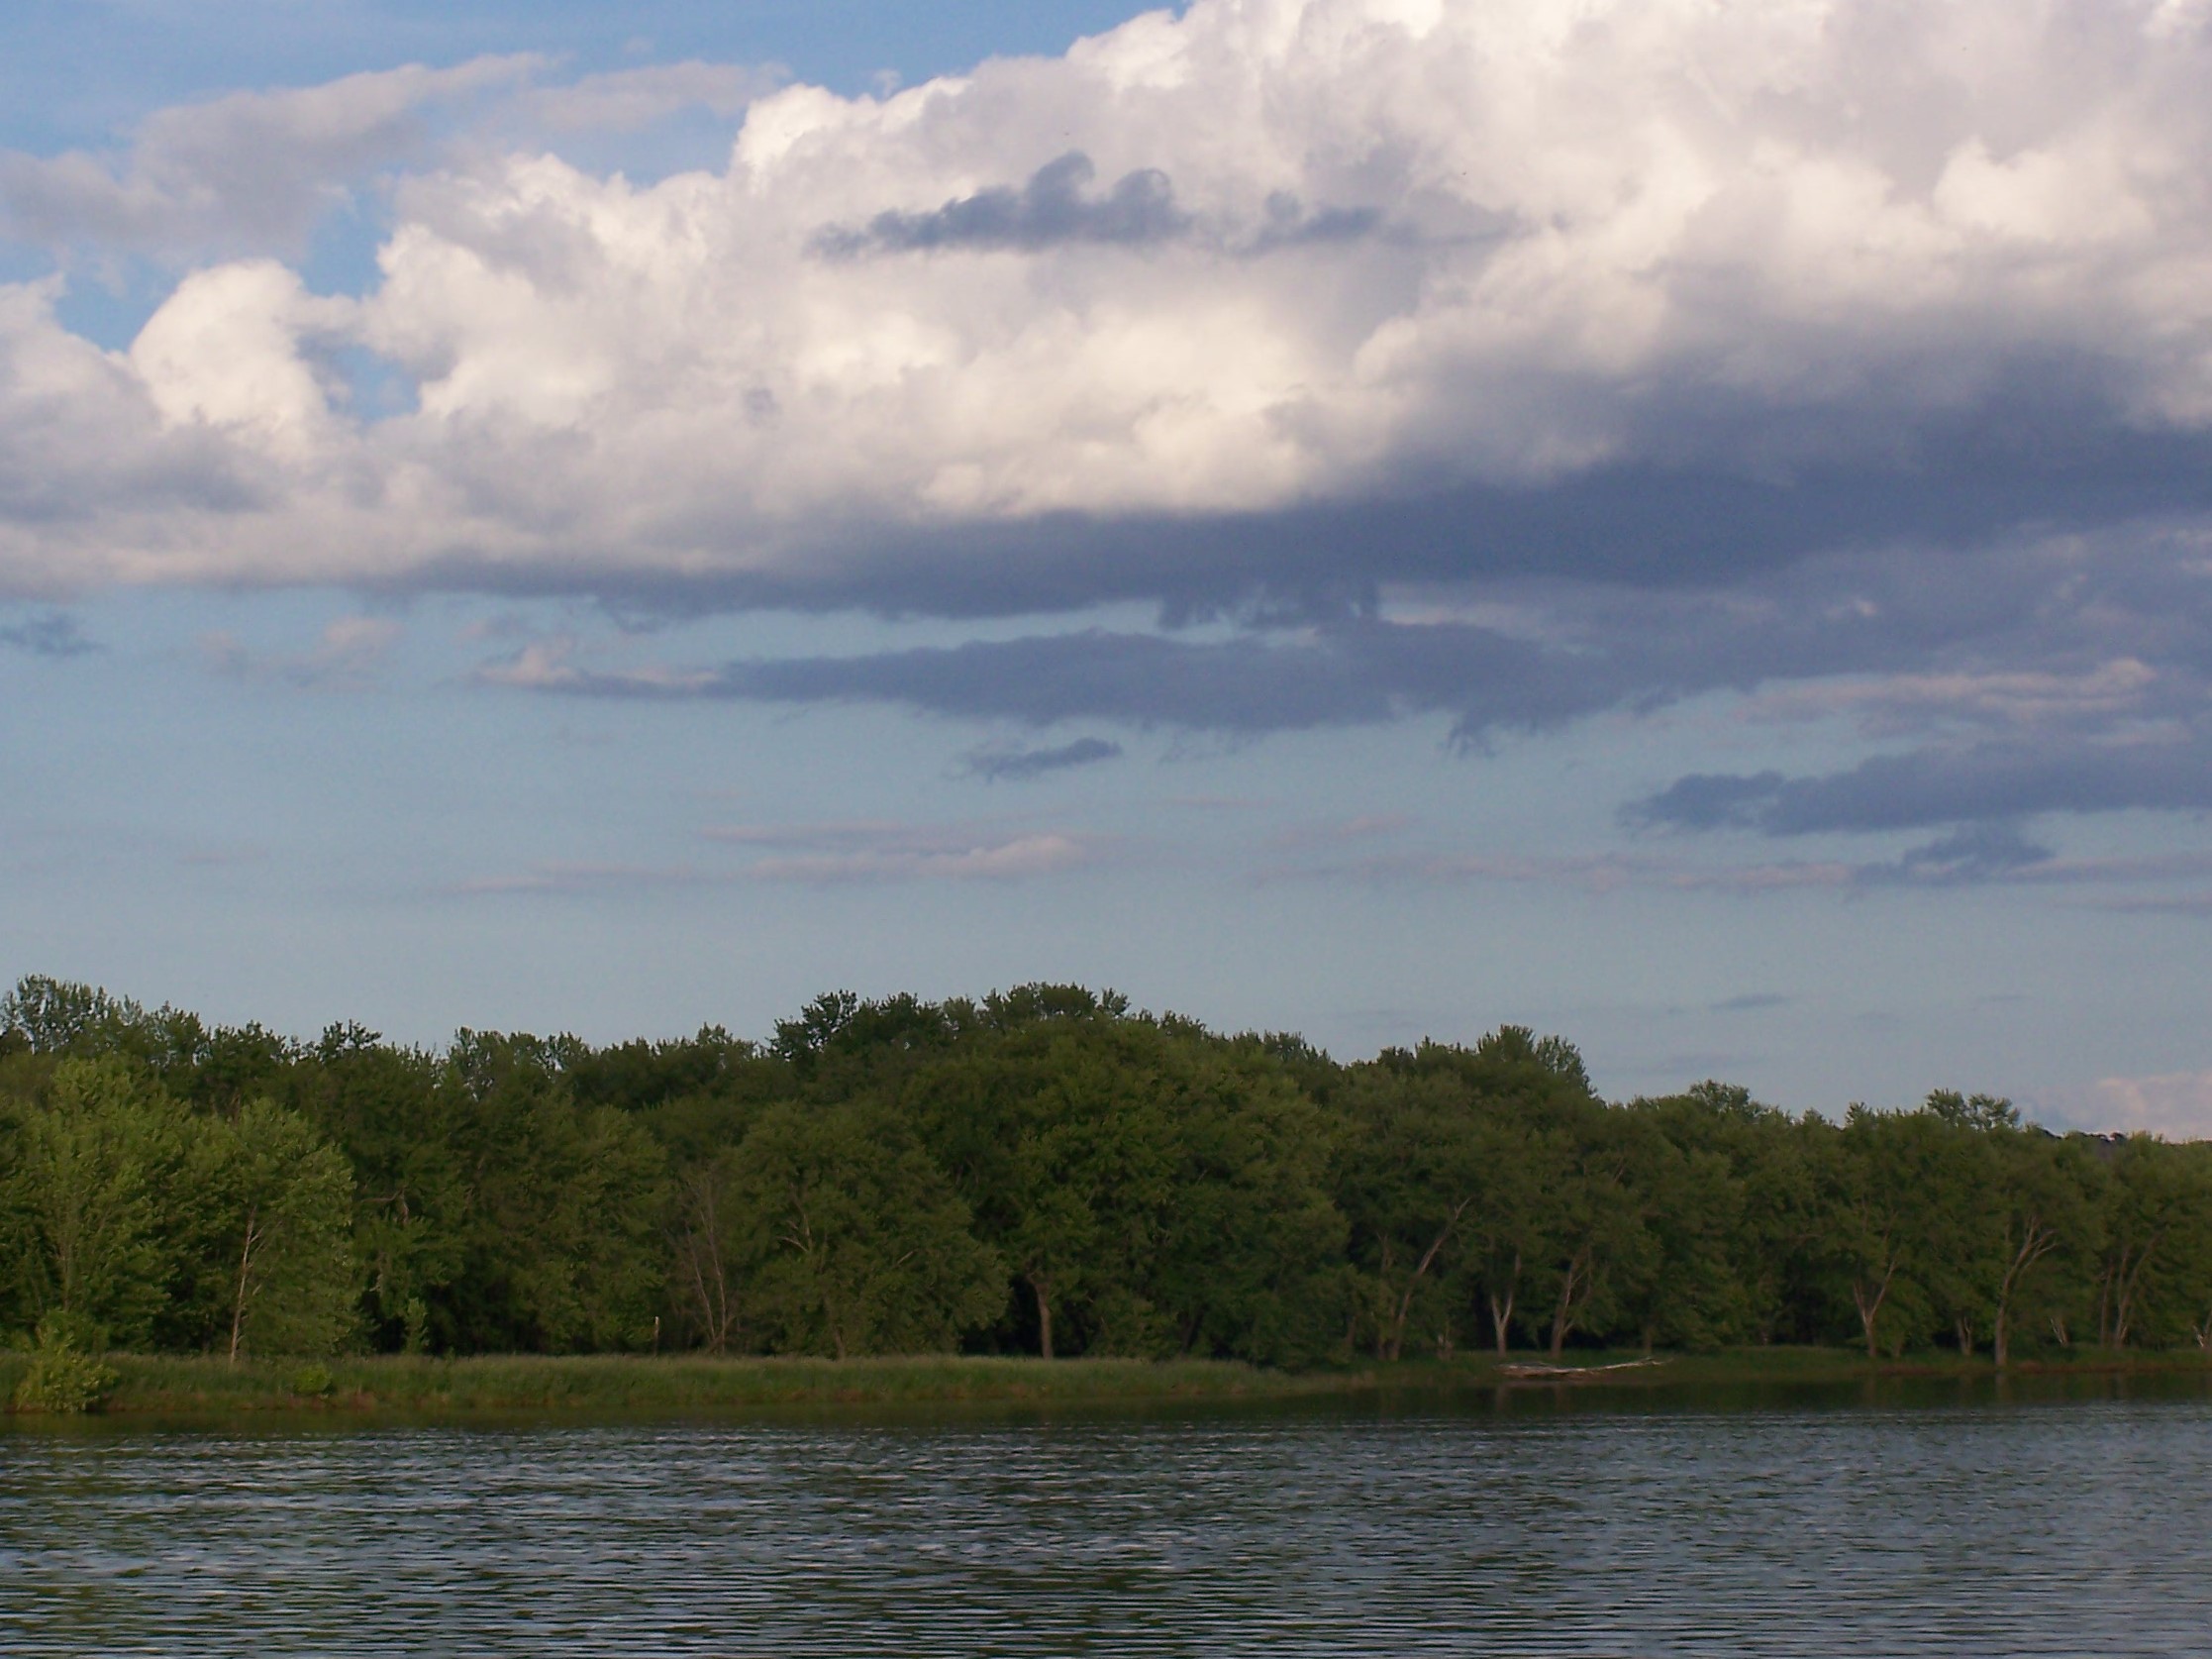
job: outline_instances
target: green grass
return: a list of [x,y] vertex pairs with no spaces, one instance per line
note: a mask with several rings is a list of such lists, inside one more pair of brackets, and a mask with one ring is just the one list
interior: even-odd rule
[[[453,1413],[516,1411],[687,1413],[797,1405],[928,1406],[965,1402],[1051,1405],[1289,1400],[1497,1390],[1514,1392],[1684,1390],[1750,1400],[1775,1388],[1986,1381],[1994,1371],[1989,1360],[1938,1352],[1870,1363],[1861,1353],[1832,1348],[1770,1347],[1659,1356],[1657,1365],[1565,1381],[1510,1379],[1487,1354],[1286,1373],[1227,1362],[941,1356],[855,1359],[600,1356],[494,1356],[454,1359],[370,1356],[304,1362],[112,1354],[104,1357],[117,1378],[103,1408],[111,1414],[195,1416],[256,1411]],[[2014,1377],[2212,1376],[2206,1356],[2192,1349],[2172,1352],[2075,1350],[2021,1359]],[[0,1352],[0,1403],[12,1400],[31,1356]],[[1636,1358],[1635,1354],[1577,1351],[1566,1357],[1577,1368]],[[1509,1364],[1542,1360],[1517,1351]]]
[[[110,1413],[189,1414],[262,1409],[444,1412],[536,1410],[695,1411],[792,1404],[920,1404],[968,1401],[1053,1402],[1287,1398],[1361,1387],[1361,1373],[1275,1373],[1238,1364],[1202,1361],[1072,1360],[1048,1363],[1022,1358],[937,1356],[855,1359],[594,1356],[490,1356],[454,1359],[373,1356],[322,1361],[323,1376],[303,1377],[299,1362],[247,1360],[234,1367],[218,1357],[106,1355],[119,1378],[103,1408]],[[10,1398],[29,1357],[0,1354],[0,1398]]]

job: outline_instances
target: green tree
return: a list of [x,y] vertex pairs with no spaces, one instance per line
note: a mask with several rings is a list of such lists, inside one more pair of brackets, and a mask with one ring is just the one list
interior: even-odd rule
[[1394,1362],[1402,1356],[1407,1332],[1425,1302],[1437,1311],[1440,1325],[1449,1315],[1448,1282],[1458,1259],[1452,1249],[1469,1218],[1479,1217],[1493,1137],[1477,1096],[1464,1077],[1399,1050],[1357,1072],[1341,1100],[1347,1121],[1345,1181],[1339,1197],[1350,1224],[1354,1258],[1366,1292],[1366,1320],[1376,1358]]
[[1918,1333],[1928,1304],[1919,1275],[1923,1268],[1921,1172],[1930,1130],[1940,1126],[1923,1114],[1872,1111],[1855,1104],[1841,1129],[1822,1134],[1817,1141],[1821,1185],[1826,1200],[1820,1220],[1827,1264],[1842,1286],[1858,1321],[1868,1358],[1876,1358],[1884,1344],[1900,1350]]
[[2141,1336],[2162,1310],[2161,1301],[2182,1257],[2180,1248],[2200,1219],[2208,1196],[2173,1149],[2152,1136],[2138,1134],[2111,1146],[2092,1199],[2101,1246],[2094,1274],[2099,1345],[2122,1349]]
[[1469,1048],[1425,1042],[1415,1051],[1389,1050],[1368,1066],[1355,1067],[1338,1104],[1350,1124],[1341,1203],[1351,1223],[1354,1259],[1371,1295],[1369,1322],[1378,1356],[1398,1358],[1420,1308],[1436,1321],[1440,1347],[1450,1344],[1453,1311],[1479,1301],[1501,1350],[1524,1290],[1537,1285],[1552,1291],[1565,1233],[1582,1214],[1590,1226],[1563,1254],[1569,1265],[1568,1317],[1558,1325],[1561,1340],[1596,1285],[1598,1262],[1579,1250],[1613,1220],[1562,1201],[1578,1166],[1579,1132],[1604,1117],[1577,1053],[1563,1041],[1509,1024]]
[[35,975],[24,977],[0,1001],[0,1028],[17,1033],[31,1053],[91,1057],[116,1053],[142,1058],[148,1045],[148,1017],[140,1004],[86,985]]
[[559,1352],[634,1349],[649,1345],[665,1275],[659,1220],[665,1209],[666,1161],[649,1135],[626,1113],[612,1106],[580,1107],[544,1042],[528,1037],[463,1032],[454,1040],[440,1085],[468,1198],[460,1267],[443,1297],[455,1341],[464,1348]]
[[767,1112],[731,1156],[726,1197],[750,1239],[747,1296],[779,1348],[848,1357],[872,1353],[942,1351],[996,1314],[1003,1293],[1003,1265],[968,1230],[969,1213],[945,1175],[900,1118],[878,1106],[857,1102],[816,1111],[785,1105]]
[[338,1350],[352,1333],[357,1289],[352,1247],[352,1176],[342,1155],[320,1137],[306,1119],[263,1098],[246,1102],[235,1119],[209,1120],[189,1162],[195,1187],[214,1215],[225,1301],[222,1340],[232,1364],[244,1353],[324,1354]]
[[914,1074],[902,1092],[907,1109],[971,1208],[978,1236],[993,1248],[1029,1294],[1039,1352],[1048,1359],[1069,1348],[1069,1334],[1103,1352],[1150,1352],[1171,1340],[1170,1317],[1151,1299],[1147,1283],[1180,1155],[1167,1106],[1173,1036],[1156,1025],[1121,1018],[1109,1007],[1080,1007],[988,1025],[969,1041]]
[[14,1127],[14,1167],[7,1173],[5,1209],[13,1234],[6,1256],[13,1262],[17,1304],[30,1324],[59,1319],[88,1344],[144,1345],[165,1301],[175,1258],[171,1209],[185,1147],[184,1119],[160,1090],[126,1061],[66,1059],[55,1068],[44,1099],[19,1111]]
[[1683,1157],[1684,1192],[1658,1197],[1654,1225],[1661,1240],[1665,1290],[1656,1311],[1661,1340],[1690,1347],[1749,1341],[1763,1343],[1806,1330],[1801,1292],[1807,1275],[1807,1253],[1818,1235],[1814,1185],[1806,1144],[1818,1130],[1753,1098],[1746,1089],[1708,1080],[1679,1095],[1636,1102],[1634,1109],[1652,1114],[1659,1131]]
[[1602,1325],[1617,1304],[1633,1306],[1649,1298],[1637,1293],[1652,1283],[1658,1270],[1658,1242],[1649,1225],[1651,1181],[1638,1178],[1664,1146],[1655,1145],[1646,1125],[1594,1104],[1577,1111],[1565,1131],[1569,1147],[1562,1178],[1549,1195],[1553,1245],[1531,1288],[1551,1305],[1548,1347],[1554,1361],[1561,1356],[1566,1340],[1575,1330]]
[[1273,1058],[1257,1049],[1183,1043],[1166,1113],[1175,1135],[1175,1157],[1145,1296],[1165,1317],[1174,1349],[1278,1364],[1311,1362],[1329,1349],[1340,1309],[1345,1222],[1330,1195],[1328,1181],[1332,1139],[1327,1121]]
[[2086,1239],[2089,1222],[2086,1174],[2077,1151],[2040,1132],[2008,1128],[1998,1130],[1993,1144],[1997,1178],[1992,1191],[1976,1200],[1997,1207],[1998,1248],[1992,1325],[1993,1362],[2001,1369],[2011,1361],[2018,1309],[2032,1303],[2044,1281],[2069,1248]]
[[671,1297],[703,1348],[717,1355],[744,1344],[746,1325],[746,1226],[753,1218],[744,1213],[742,1196],[735,1192],[737,1158],[728,1151],[680,1169],[671,1188],[669,1228]]
[[375,1032],[350,1024],[331,1026],[289,1080],[289,1101],[345,1154],[353,1176],[353,1251],[361,1272],[360,1326],[373,1347],[421,1350],[435,1340],[449,1347],[460,1338],[454,1287],[464,1267],[474,1202],[464,1158],[461,1117],[472,1105],[469,1094],[447,1079],[433,1056],[384,1044]]

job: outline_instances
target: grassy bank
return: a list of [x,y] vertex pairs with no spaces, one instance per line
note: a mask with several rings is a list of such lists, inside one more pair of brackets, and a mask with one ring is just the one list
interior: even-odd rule
[[[455,1412],[514,1410],[700,1411],[788,1404],[890,1404],[975,1401],[1042,1402],[1286,1398],[1370,1386],[1362,1373],[1282,1374],[1232,1363],[1197,1361],[1072,1360],[1048,1363],[1020,1358],[937,1356],[855,1359],[589,1356],[496,1356],[445,1359],[374,1356],[337,1359],[310,1366],[296,1361],[248,1360],[235,1366],[215,1357],[105,1355],[118,1380],[102,1407],[108,1412],[181,1414],[261,1410]],[[0,1355],[0,1400],[11,1400],[30,1362],[25,1354]]]
[[[364,1356],[320,1363],[115,1354],[104,1357],[117,1379],[102,1407],[110,1414],[207,1415],[269,1410],[437,1414],[503,1411],[701,1412],[786,1405],[983,1403],[1089,1404],[1261,1400],[1479,1390],[1550,1391],[1561,1388],[1730,1390],[1991,1378],[1989,1360],[1939,1353],[1873,1362],[1850,1350],[1772,1347],[1670,1356],[1617,1370],[1637,1354],[1571,1354],[1564,1375],[1528,1374],[1540,1357],[1518,1353],[1503,1363],[1484,1355],[1284,1374],[1230,1362],[935,1356],[856,1359],[590,1356],[496,1356],[453,1359]],[[2204,1354],[2080,1351],[2017,1363],[2013,1377],[2212,1376]],[[31,1357],[0,1352],[0,1401],[12,1401]]]

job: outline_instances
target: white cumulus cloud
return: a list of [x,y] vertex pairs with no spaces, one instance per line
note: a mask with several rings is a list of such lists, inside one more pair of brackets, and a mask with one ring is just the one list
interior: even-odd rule
[[2157,1134],[2171,1140],[2212,1139],[2212,1070],[2138,1077],[2110,1077],[2056,1101],[2066,1120],[2089,1130]]
[[[750,103],[725,166],[641,185],[531,148],[449,160],[403,178],[369,291],[319,299],[272,263],[219,264],[186,277],[127,355],[99,354],[58,329],[49,287],[0,289],[0,358],[36,378],[0,377],[0,587],[50,592],[109,579],[452,581],[577,586],[623,579],[817,578],[849,562],[944,558],[942,537],[1061,515],[1210,518],[1478,482],[1538,490],[1605,467],[1711,467],[1771,479],[1847,458],[1912,470],[1915,422],[2041,409],[2057,383],[2098,433],[2200,432],[2212,413],[2212,38],[2199,12],[2142,1],[1960,0],[1914,7],[1837,0],[1197,0],[1182,15],[1153,12],[1052,58],[1007,59],[879,98],[794,85]],[[378,149],[419,104],[521,69],[493,62],[228,101],[152,121],[121,172],[77,157],[9,162],[15,216],[124,243],[209,193],[262,188],[289,215],[334,155]],[[620,122],[679,98],[733,107],[754,88],[717,70],[685,67],[569,91],[574,119]],[[375,354],[413,388],[412,407],[377,421],[351,407],[330,362],[342,351]],[[266,137],[264,168],[235,184],[194,160],[204,132],[242,128]],[[72,509],[41,518],[7,480],[60,494]]]

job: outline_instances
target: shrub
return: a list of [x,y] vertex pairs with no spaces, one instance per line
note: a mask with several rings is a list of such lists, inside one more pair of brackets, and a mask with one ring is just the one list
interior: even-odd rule
[[301,1368],[292,1375],[289,1384],[290,1393],[304,1398],[321,1399],[328,1397],[335,1389],[335,1380],[330,1370],[321,1364],[311,1364]]
[[99,1408],[118,1381],[116,1372],[93,1355],[85,1353],[65,1338],[42,1343],[14,1396],[17,1410],[79,1415]]

